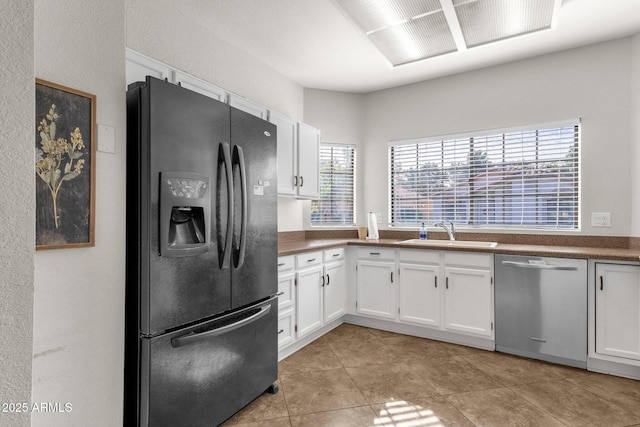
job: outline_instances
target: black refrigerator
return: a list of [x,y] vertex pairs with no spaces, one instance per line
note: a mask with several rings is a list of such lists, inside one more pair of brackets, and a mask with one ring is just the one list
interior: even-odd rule
[[223,103],[162,80],[147,76],[146,81],[130,85],[127,92],[127,209],[124,425],[159,426],[211,426],[220,424],[265,391],[276,392],[277,365],[277,234],[276,129],[274,125]]

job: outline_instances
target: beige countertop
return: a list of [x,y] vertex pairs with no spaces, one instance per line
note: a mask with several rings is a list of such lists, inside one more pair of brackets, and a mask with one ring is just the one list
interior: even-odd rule
[[444,250],[501,254],[559,257],[586,259],[602,259],[620,261],[640,262],[640,249],[605,248],[595,247],[563,246],[520,244],[504,244],[498,243],[496,247],[491,248],[463,247],[452,247],[446,245],[447,241],[443,240],[443,246],[433,245],[422,247],[410,244],[403,244],[401,239],[381,239],[373,241],[350,238],[329,238],[325,239],[304,239],[279,242],[278,249],[279,257],[317,250],[322,250],[347,245],[404,248],[424,250]]

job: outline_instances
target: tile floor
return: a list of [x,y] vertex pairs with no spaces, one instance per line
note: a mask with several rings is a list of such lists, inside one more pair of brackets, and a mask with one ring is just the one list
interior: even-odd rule
[[550,426],[640,426],[640,382],[508,355],[351,325],[345,323],[279,363],[279,392],[274,395],[264,394],[226,422],[224,426],[372,426]]

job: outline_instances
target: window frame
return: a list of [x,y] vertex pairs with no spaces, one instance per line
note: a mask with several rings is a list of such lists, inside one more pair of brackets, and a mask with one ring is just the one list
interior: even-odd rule
[[[311,201],[309,219],[311,227],[318,228],[355,228],[357,219],[356,214],[356,195],[357,187],[356,183],[357,169],[357,146],[354,144],[332,143],[326,143],[320,142],[319,161],[320,165],[319,170],[319,182],[321,198],[319,199]],[[351,149],[351,157],[352,171],[351,175],[352,181],[352,209],[351,213],[353,222],[324,222],[314,221],[314,204],[323,202],[322,194],[323,178],[322,155],[323,149],[327,148]],[[327,200],[331,203],[342,199],[336,198],[330,198]]]
[[[442,151],[442,159],[451,155],[451,151],[445,154],[445,145],[449,144],[461,146],[464,140],[469,140],[469,146],[466,152],[471,157],[474,152],[474,140],[502,135],[502,140],[501,144],[504,151],[509,139],[504,136],[520,133],[526,134],[535,132],[537,138],[545,132],[565,128],[573,128],[573,140],[572,144],[576,144],[577,154],[565,161],[575,161],[576,165],[573,174],[573,188],[570,194],[574,203],[571,207],[573,214],[570,226],[560,226],[560,206],[565,206],[561,200],[556,202],[557,218],[555,226],[537,223],[539,219],[536,214],[536,224],[523,224],[525,218],[530,220],[530,217],[523,217],[520,224],[492,223],[478,221],[478,208],[482,200],[481,196],[474,194],[472,180],[467,180],[467,198],[454,199],[455,203],[467,203],[467,222],[454,221],[457,228],[467,229],[471,231],[487,230],[506,231],[525,231],[529,230],[555,232],[579,232],[581,228],[581,180],[582,164],[581,160],[582,144],[581,119],[571,119],[540,124],[458,133],[405,140],[391,141],[387,143],[388,165],[388,204],[389,226],[395,228],[415,228],[420,226],[423,221],[427,225],[432,226],[434,221],[420,218],[420,199],[416,194],[414,218],[411,214],[405,217],[416,221],[402,221],[402,211],[398,212],[398,206],[402,199],[397,200],[394,193],[396,181],[393,149],[397,147],[415,146],[416,152],[416,166],[420,168],[419,157],[420,143],[425,150],[426,144],[435,143],[439,144]],[[549,200],[544,198],[542,192],[535,192],[535,211],[546,210]],[[439,213],[443,219],[445,215],[445,209],[441,203]],[[518,196],[502,194],[504,201]],[[446,171],[445,163],[443,159],[439,171]],[[559,198],[563,193],[559,187],[555,193]],[[503,167],[508,163],[503,161],[496,164]],[[456,215],[463,210],[453,207]],[[426,160],[421,164],[426,166],[432,161]],[[539,141],[536,140],[536,153],[539,148]],[[524,191],[520,196],[524,199],[527,195]],[[558,154],[556,162],[562,161]],[[537,164],[543,164],[543,161],[536,160]],[[468,171],[472,170],[473,166],[467,166]],[[536,180],[543,181],[538,174]],[[494,199],[485,198],[486,203]],[[428,149],[436,151],[432,146]],[[431,209],[431,202],[427,208]],[[410,197],[403,200],[411,200]],[[455,189],[454,194],[459,190]]]

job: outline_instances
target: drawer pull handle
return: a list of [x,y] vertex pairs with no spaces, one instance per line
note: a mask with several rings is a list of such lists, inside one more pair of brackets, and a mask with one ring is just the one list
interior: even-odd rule
[[546,341],[546,340],[539,338],[535,337],[531,337],[531,340],[538,342],[545,343]]
[[333,258],[338,257],[341,255],[338,253],[334,254],[333,253],[332,257],[335,257]]
[[380,254],[380,252],[370,252],[370,255],[375,256],[379,256]]
[[278,267],[281,267],[286,265],[286,263],[278,263]]
[[284,329],[280,329],[278,332],[278,334],[280,334],[284,332]]
[[311,258],[313,259],[309,259],[308,258],[307,263],[316,261],[316,258]]

